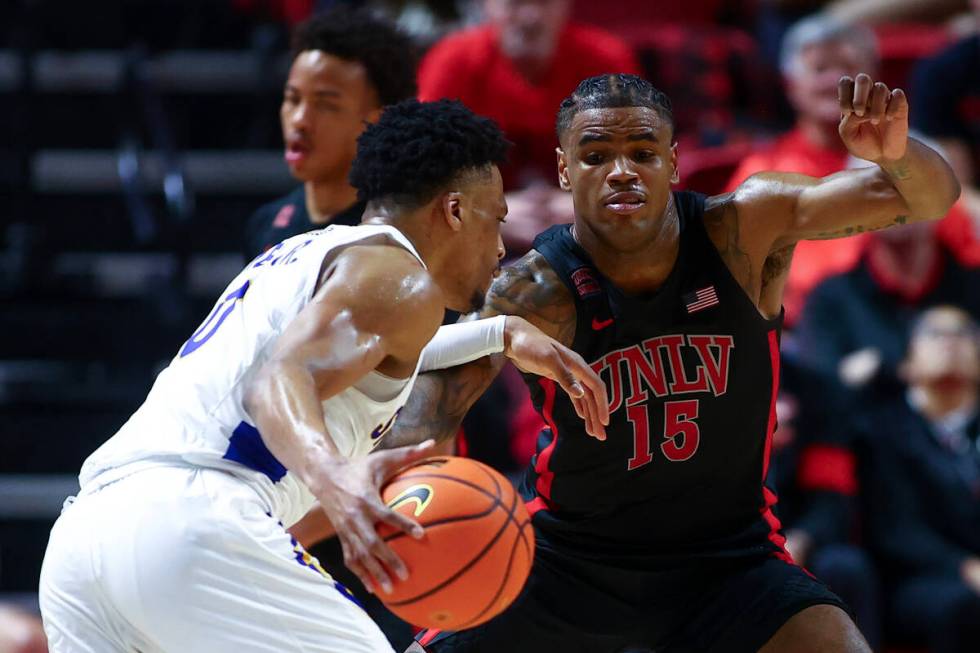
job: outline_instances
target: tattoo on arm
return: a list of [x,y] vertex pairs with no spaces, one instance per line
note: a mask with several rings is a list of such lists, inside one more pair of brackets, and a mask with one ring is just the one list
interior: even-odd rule
[[912,176],[911,168],[907,162],[901,160],[880,166],[888,176],[893,178],[893,179],[902,181],[910,179]]
[[820,232],[815,236],[808,239],[812,240],[826,240],[840,238],[870,232],[886,229],[894,226],[907,224],[908,220],[908,215],[898,215],[892,222],[882,225],[873,226],[857,225],[830,232]]
[[750,296],[758,296],[753,291],[756,282],[754,276],[752,259],[741,242],[739,216],[733,192],[725,195],[709,198],[705,206],[706,227],[714,234],[712,238],[722,258],[735,278]]
[[576,314],[574,302],[569,291],[557,275],[540,254],[533,251],[503,271],[488,293],[487,306],[493,314],[516,315],[521,316],[566,346],[571,346],[574,339],[576,323]]
[[431,438],[443,442],[456,434],[468,410],[490,384],[499,372],[505,361],[502,355],[494,355],[454,368],[423,374],[417,380],[409,400],[401,412],[392,429],[385,437],[382,448],[392,448],[419,443]]
[[[503,354],[496,354],[461,366],[420,375],[408,401],[381,446],[388,448],[418,443],[430,438],[443,441],[455,435],[466,413],[491,383],[507,361]],[[575,331],[575,307],[571,294],[540,254],[533,251],[519,261],[505,268],[488,293],[487,302],[477,317],[487,317],[500,314],[521,316],[567,346],[572,344]]]
[[790,266],[795,248],[795,244],[781,248],[770,253],[763,266],[762,273],[762,289],[763,291],[773,282],[781,278]]

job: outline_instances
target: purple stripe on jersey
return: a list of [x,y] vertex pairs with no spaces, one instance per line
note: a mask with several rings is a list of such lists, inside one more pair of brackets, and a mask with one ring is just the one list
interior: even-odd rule
[[230,439],[228,448],[223,458],[237,462],[249,468],[264,474],[274,482],[280,481],[287,472],[286,468],[278,461],[265,445],[258,430],[253,426],[242,421],[234,430]]

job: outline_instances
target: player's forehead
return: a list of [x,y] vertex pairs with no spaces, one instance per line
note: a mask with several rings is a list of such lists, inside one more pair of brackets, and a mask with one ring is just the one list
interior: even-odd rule
[[315,88],[333,88],[349,92],[369,92],[370,88],[367,72],[363,64],[358,61],[343,59],[321,50],[305,50],[298,54],[291,65],[287,85]]
[[634,107],[598,108],[583,109],[574,115],[568,130],[568,135],[573,143],[588,142],[598,135],[604,139],[625,139],[634,140],[643,136],[654,141],[665,141],[669,144],[671,131],[670,126],[657,110],[644,106]]

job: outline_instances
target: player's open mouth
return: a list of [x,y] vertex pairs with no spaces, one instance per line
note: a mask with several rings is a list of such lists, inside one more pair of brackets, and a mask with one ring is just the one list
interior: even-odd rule
[[299,142],[290,141],[287,145],[285,153],[285,160],[289,163],[295,163],[304,159],[308,156],[310,149],[308,146]]
[[639,210],[645,206],[645,194],[633,191],[621,192],[612,194],[605,199],[605,205],[610,211],[620,214],[630,214]]

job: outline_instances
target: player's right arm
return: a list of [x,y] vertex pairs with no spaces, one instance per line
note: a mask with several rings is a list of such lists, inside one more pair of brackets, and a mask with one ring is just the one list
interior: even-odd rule
[[[523,344],[511,341],[508,345],[511,351],[482,358],[465,365],[429,373],[420,376],[407,403],[391,431],[386,436],[383,447],[402,446],[431,439],[442,442],[456,434],[467,411],[489,386],[510,357],[519,361],[526,371],[538,372],[529,368],[528,352],[512,351]],[[484,307],[463,319],[475,319],[503,315],[519,316],[565,347],[570,347],[575,333],[576,318],[574,302],[569,291],[539,253],[533,250],[520,260],[504,268],[489,290]],[[594,394],[596,401],[576,402],[576,407],[586,422],[587,430],[596,437],[605,438],[603,425],[609,422],[604,387],[596,387],[594,377],[587,391]]]
[[351,460],[340,454],[325,425],[321,401],[337,394],[377,367],[410,375],[422,349],[438,328],[443,312],[443,297],[430,278],[406,250],[390,247],[353,247],[341,253],[327,269],[313,299],[283,331],[271,356],[246,388],[245,407],[270,451],[310,489],[336,529],[343,545],[346,565],[371,588],[371,577],[388,592],[391,586],[388,569],[404,578],[408,570],[376,533],[375,524],[381,520],[417,537],[422,535],[419,524],[387,508],[380,498],[379,485],[397,468],[428,455],[431,443]]

